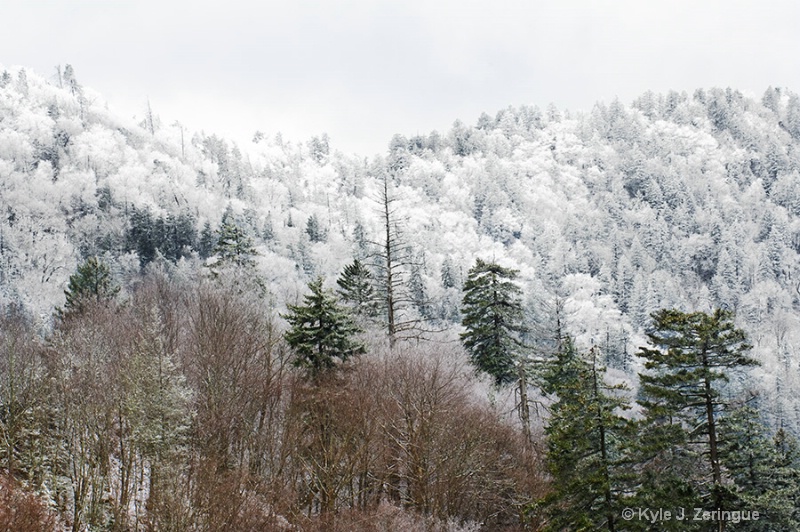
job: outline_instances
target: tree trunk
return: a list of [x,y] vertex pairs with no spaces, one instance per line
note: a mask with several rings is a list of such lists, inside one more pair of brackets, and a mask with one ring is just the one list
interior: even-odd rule
[[518,369],[519,376],[518,387],[520,402],[518,408],[518,413],[523,426],[523,431],[527,444],[533,444],[530,426],[530,412],[527,387],[527,377],[525,373],[525,369],[522,364],[519,364]]

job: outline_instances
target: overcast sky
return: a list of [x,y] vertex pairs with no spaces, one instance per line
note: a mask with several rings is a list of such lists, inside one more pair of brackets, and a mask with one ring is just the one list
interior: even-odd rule
[[616,0],[542,0],[475,2],[468,0],[338,1],[334,0],[244,1],[34,1],[3,0],[0,10],[0,64],[25,66],[49,77],[58,65],[73,64],[79,82],[100,92],[120,114],[142,116],[147,99],[166,124],[175,121],[247,143],[257,129],[271,136],[279,130],[286,139],[302,141],[327,131],[335,149],[369,155],[385,151],[392,135],[446,131],[456,118],[473,125],[483,110],[492,115],[508,105],[532,104],[588,111],[597,100],[609,101],[617,95],[626,104],[646,90],[660,91],[730,86],[760,96],[769,85],[800,91],[800,3],[795,0]]

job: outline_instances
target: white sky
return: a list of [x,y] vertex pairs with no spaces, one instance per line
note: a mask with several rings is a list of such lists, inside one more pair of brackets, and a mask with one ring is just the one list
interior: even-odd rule
[[0,9],[0,64],[22,65],[48,77],[55,73],[55,65],[73,64],[79,82],[100,92],[121,114],[142,116],[147,99],[165,124],[179,120],[191,128],[230,137],[246,147],[256,130],[299,142],[326,131],[335,149],[369,155],[385,151],[393,133],[413,134],[448,130],[456,118],[473,125],[483,110],[492,115],[508,105],[533,104],[588,111],[596,100],[610,101],[616,95],[626,104],[646,90],[661,91],[730,86],[758,96],[771,84],[800,92],[800,3],[795,0],[499,0],[480,2],[465,0],[345,0],[229,1],[3,0]]

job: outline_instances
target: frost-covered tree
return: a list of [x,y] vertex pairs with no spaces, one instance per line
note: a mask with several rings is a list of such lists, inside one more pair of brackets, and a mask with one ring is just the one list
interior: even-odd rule
[[457,284],[456,279],[456,274],[453,263],[449,256],[446,256],[441,268],[441,280],[442,286],[446,289],[455,288]]
[[308,219],[306,225],[306,232],[309,238],[312,243],[320,242],[324,242],[327,237],[326,231],[321,227],[319,220],[316,214],[312,214]]
[[[165,502],[180,497],[173,492],[180,479],[180,461],[186,456],[191,422],[190,401],[192,392],[176,363],[175,354],[171,352],[163,326],[165,318],[154,304],[145,298],[138,298],[139,307],[133,310],[133,322],[140,326],[139,335],[129,338],[129,353],[119,364],[118,406],[120,419],[118,435],[121,452],[118,462],[120,466],[120,489],[116,490],[122,502],[115,521],[122,522],[129,518],[123,510],[135,496],[137,463],[139,459],[147,459],[149,467],[148,505],[152,510],[153,521],[165,523],[178,521],[180,517],[165,515]],[[169,302],[161,300],[162,306]]]
[[416,310],[424,319],[431,319],[431,306],[423,276],[423,269],[424,259],[412,263],[411,270],[408,281],[408,289],[409,295]]
[[18,91],[21,95],[26,97],[29,96],[29,86],[27,72],[24,68],[18,70],[16,87]]
[[251,238],[237,225],[233,223],[223,223],[222,227],[217,231],[218,239],[213,251],[218,258],[220,263],[225,264],[232,264],[238,266],[250,266],[255,265],[254,256],[258,255]]
[[324,133],[319,136],[314,136],[309,140],[308,145],[311,157],[319,164],[324,164],[328,158],[330,151],[330,140],[327,133]]
[[64,69],[63,76],[63,81],[66,89],[70,91],[71,94],[76,97],[80,95],[82,89],[77,80],[75,74],[74,69],[71,64],[67,64]]
[[371,242],[375,250],[373,257],[377,283],[376,283],[379,305],[384,317],[388,339],[391,346],[395,345],[397,340],[419,329],[419,320],[409,314],[409,307],[413,301],[409,291],[408,276],[411,265],[411,249],[403,234],[401,227],[401,220],[397,205],[399,200],[392,189],[389,175],[384,171],[379,183],[380,235],[376,241]]

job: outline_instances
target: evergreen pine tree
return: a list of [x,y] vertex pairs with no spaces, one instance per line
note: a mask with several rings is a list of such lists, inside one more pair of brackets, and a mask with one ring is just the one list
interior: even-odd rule
[[309,240],[313,243],[320,242],[324,242],[327,237],[326,232],[322,228],[320,224],[319,220],[316,214],[312,214],[307,221],[306,228],[306,232],[309,237]]
[[357,316],[370,318],[377,316],[377,309],[375,293],[373,284],[374,282],[372,274],[363,264],[359,259],[354,259],[353,263],[346,265],[340,276],[337,280],[338,287],[337,292],[340,298],[353,309],[353,311]]
[[161,234],[154,218],[149,208],[139,209],[134,207],[129,218],[129,226],[126,233],[126,249],[136,251],[139,257],[140,266],[144,267],[155,259]]
[[744,510],[758,511],[760,515],[757,521],[738,524],[736,530],[800,530],[800,510],[797,505],[800,500],[800,464],[796,441],[781,429],[773,438],[767,428],[761,421],[757,409],[742,406],[720,421],[720,450],[721,464],[735,484],[733,508]]
[[[786,507],[784,500],[789,503],[786,514],[787,520],[795,529],[800,529],[800,442],[784,429],[780,428],[773,438],[773,446],[775,453],[773,461],[774,482],[773,487],[777,492],[782,507]],[[766,508],[772,507],[771,502]]]
[[699,496],[702,500],[695,500],[694,506],[719,510],[730,509],[730,500],[723,469],[718,425],[728,406],[721,392],[732,371],[757,364],[747,353],[749,349],[744,332],[734,327],[731,312],[717,309],[712,316],[702,312],[684,313],[677,310],[662,310],[653,314],[654,326],[648,336],[653,347],[643,347],[638,355],[645,359],[646,372],[640,375],[640,404],[644,407],[645,417],[640,435],[642,458],[648,464],[643,473],[643,478],[652,480],[653,484],[641,492],[643,496],[661,491],[680,492],[692,497]]
[[262,232],[262,238],[266,241],[271,240],[275,238],[275,233],[272,220],[271,213],[270,213],[267,218],[264,224]]
[[65,309],[57,311],[62,317],[73,312],[81,312],[87,304],[93,302],[100,303],[111,300],[116,296],[120,289],[112,280],[109,267],[93,255],[79,266],[76,273],[70,276],[68,287],[64,292],[66,297]]
[[255,264],[253,257],[258,254],[253,245],[252,241],[240,227],[232,223],[225,222],[218,231],[218,239],[213,251],[218,257],[220,262],[234,264],[238,266],[251,266]]
[[333,293],[323,288],[323,278],[318,278],[308,284],[311,294],[304,296],[304,305],[288,305],[289,313],[283,316],[290,324],[290,328],[285,334],[286,340],[296,355],[294,363],[297,367],[306,369],[312,378],[316,378],[328,370],[334,369],[338,361],[344,361],[354,355],[362,354],[365,350],[363,345],[354,340],[353,336],[360,331],[348,314],[347,310],[339,306]]
[[441,280],[443,288],[452,288],[456,287],[456,278],[453,265],[451,260],[449,256],[445,258],[445,259],[441,268]]
[[165,230],[165,234],[159,247],[166,258],[175,262],[188,255],[190,250],[196,245],[197,238],[197,234],[192,216],[184,213],[182,213],[176,216],[172,214],[168,214],[163,224]]
[[408,284],[408,292],[414,306],[422,317],[426,319],[431,319],[431,307],[429,298],[428,298],[424,280],[422,276],[422,267],[420,263],[413,263],[409,277]]
[[598,364],[596,349],[592,349],[587,359],[575,349],[568,337],[554,359],[547,364],[542,375],[544,392],[556,397],[545,432],[547,440],[547,462],[554,481],[554,489],[542,502],[542,508],[547,516],[547,529],[554,530],[576,529],[597,530],[603,528],[614,531],[618,525],[626,479],[624,472],[625,446],[632,433],[632,423],[620,416],[620,411],[629,408],[628,401],[621,395],[626,389],[623,385],[609,386],[604,379],[605,368]]
[[212,229],[210,223],[206,221],[200,234],[198,245],[198,253],[202,259],[208,259],[213,253],[217,241],[217,237],[215,233]]
[[518,272],[477,258],[476,264],[470,270],[463,288],[464,296],[462,302],[462,324],[466,330],[461,336],[462,341],[476,367],[492,376],[498,385],[512,382],[517,374],[515,363],[522,345],[517,336],[524,331],[522,306],[520,301],[521,290],[514,282]]

